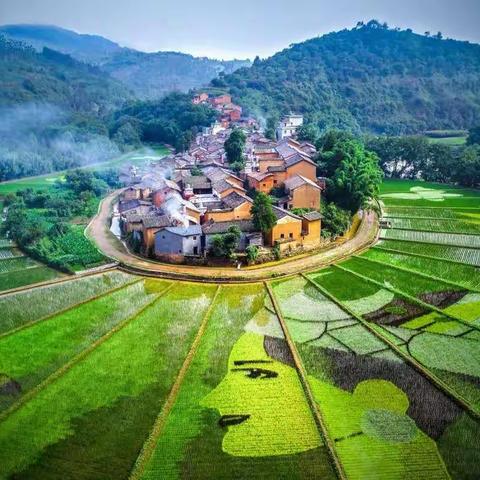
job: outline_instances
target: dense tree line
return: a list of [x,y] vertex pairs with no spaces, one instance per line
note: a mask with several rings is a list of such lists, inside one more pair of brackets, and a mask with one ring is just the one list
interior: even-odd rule
[[479,143],[480,139],[476,137],[476,129],[472,129],[465,147],[457,147],[429,142],[427,138],[414,136],[398,137],[376,137],[368,138],[366,142],[369,149],[375,152],[380,159],[380,164],[387,177],[394,178],[421,178],[425,180],[446,183],[455,183],[472,187],[480,185],[480,147]]
[[308,122],[322,131],[332,128],[349,130],[355,132],[397,135],[416,133],[432,129],[453,129],[468,128],[480,121],[480,45],[451,40],[444,40],[438,35],[418,35],[409,30],[392,29],[374,20],[350,30],[344,30],[294,45],[265,60],[255,59],[253,67],[240,69],[215,81],[215,85],[222,86],[250,113],[262,112],[266,118],[292,112],[304,114]]
[[185,94],[173,93],[157,101],[137,101],[127,105],[114,113],[111,120],[110,134],[115,141],[122,144],[139,145],[143,142],[154,142],[170,144],[180,151],[185,150],[190,144],[195,135],[202,127],[209,126],[216,117],[216,112],[208,106],[192,104],[190,96]]

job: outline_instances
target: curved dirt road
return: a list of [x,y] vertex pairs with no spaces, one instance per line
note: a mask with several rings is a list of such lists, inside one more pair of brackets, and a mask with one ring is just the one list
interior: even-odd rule
[[140,257],[129,252],[123,244],[109,231],[109,219],[113,202],[120,191],[115,191],[105,198],[100,204],[98,214],[92,219],[85,232],[96,244],[102,253],[113,260],[118,262],[120,267],[130,272],[150,276],[187,280],[232,283],[240,283],[261,281],[277,277],[285,276],[316,269],[340,260],[366,249],[375,242],[378,230],[378,222],[374,213],[370,212],[365,215],[354,237],[349,240],[330,249],[309,255],[303,255],[275,263],[239,269],[224,267],[211,267],[178,265],[162,263]]

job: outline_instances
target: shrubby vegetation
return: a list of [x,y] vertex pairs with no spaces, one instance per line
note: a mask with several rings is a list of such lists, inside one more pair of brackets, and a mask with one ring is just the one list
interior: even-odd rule
[[245,157],[244,157],[246,141],[246,134],[240,128],[235,128],[232,132],[227,140],[225,141],[224,146],[228,162],[231,169],[238,172],[245,166]]
[[[74,170],[65,174],[65,181],[57,184],[56,188],[46,192],[35,192],[31,189],[21,190],[16,195],[10,194],[5,199],[5,205],[9,207],[6,219],[1,229],[22,248],[32,256],[56,268],[69,272],[73,270],[85,268],[102,262],[104,258],[90,241],[84,236],[81,224],[96,213],[99,199],[110,187],[102,178],[114,180],[112,186],[116,186],[116,176],[109,173],[95,173],[85,170]],[[73,219],[77,219],[78,226],[71,223]]]

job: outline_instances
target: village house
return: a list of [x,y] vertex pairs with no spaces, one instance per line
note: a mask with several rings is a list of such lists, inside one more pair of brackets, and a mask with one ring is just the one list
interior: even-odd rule
[[279,123],[276,130],[276,136],[278,140],[282,140],[282,139],[295,136],[297,134],[297,130],[303,125],[303,116],[301,115],[289,114],[291,115],[285,115]]
[[172,262],[182,262],[186,256],[197,256],[201,255],[202,241],[202,228],[198,225],[192,225],[188,226],[182,226],[174,227],[168,226],[158,230],[155,234],[155,257]]
[[285,180],[284,186],[287,197],[283,203],[283,208],[290,210],[296,208],[319,210],[320,206],[321,188],[313,181],[300,175],[295,175]]
[[251,219],[251,208],[253,200],[245,195],[242,195],[236,192],[232,192],[221,200],[221,201],[214,203],[208,205],[203,217],[203,222],[205,223],[212,220],[216,222],[239,220],[247,220]]

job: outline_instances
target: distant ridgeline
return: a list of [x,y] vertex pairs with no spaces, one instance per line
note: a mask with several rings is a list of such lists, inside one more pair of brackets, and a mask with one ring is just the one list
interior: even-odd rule
[[424,36],[415,34],[410,30],[391,29],[375,20],[365,25],[361,22],[355,29],[336,32],[293,45],[265,60],[256,59],[250,69],[243,68],[211,82],[214,86],[226,88],[248,112],[269,117],[294,111],[305,115],[307,122],[314,122],[320,129],[331,128],[347,129],[356,132],[383,133],[397,135],[420,132],[431,129],[465,129],[480,123],[480,45],[459,41],[441,39],[441,34]]
[[241,67],[250,66],[251,62],[247,60],[236,60],[226,61],[194,56],[177,52],[165,52],[147,53],[125,48],[101,36],[80,34],[72,31],[53,26],[41,25],[7,25],[0,28],[0,33],[10,38],[19,40],[41,51],[45,47],[70,55],[77,60],[99,66],[101,70],[124,83],[138,98],[147,99],[154,99],[159,98],[173,91],[186,92],[193,88],[204,86],[221,73],[229,74]]

